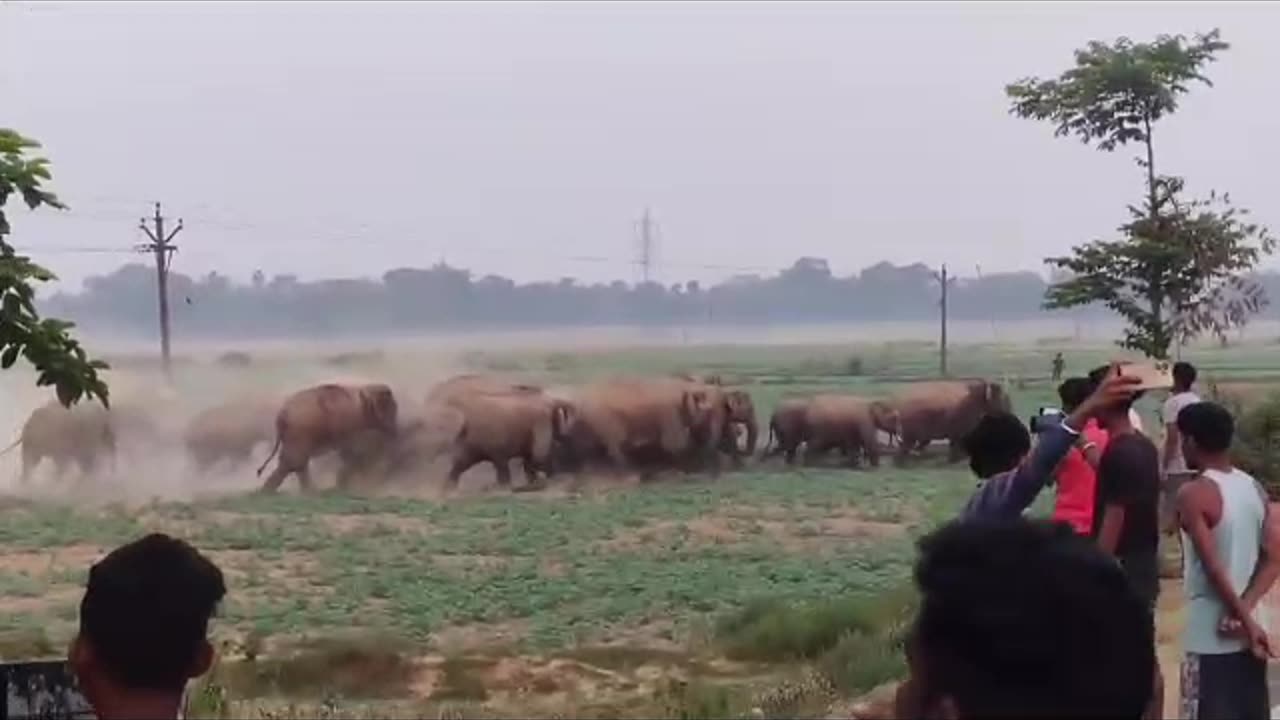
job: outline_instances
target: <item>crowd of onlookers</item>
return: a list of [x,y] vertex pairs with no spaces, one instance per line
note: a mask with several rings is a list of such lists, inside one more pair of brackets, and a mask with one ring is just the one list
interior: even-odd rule
[[[1134,425],[1130,415],[1140,382],[1113,365],[1061,382],[1062,418],[1033,435],[1015,415],[998,413],[985,416],[964,442],[979,485],[957,519],[922,540],[915,575],[921,602],[906,644],[909,675],[897,691],[896,708],[899,717],[938,718],[1122,717],[1269,718],[1266,664],[1272,648],[1255,610],[1280,572],[1280,518],[1269,515],[1267,496],[1255,479],[1232,465],[1229,454],[1235,424],[1229,411],[1194,395],[1195,368],[1182,362],[1173,368],[1174,386],[1163,406],[1164,442],[1159,448]],[[70,649],[70,664],[98,718],[172,718],[178,715],[187,681],[208,671],[213,659],[207,625],[226,590],[220,570],[183,541],[156,534],[121,547],[92,566],[80,611],[80,630]],[[1164,677],[1157,661],[1154,614],[1158,595],[1161,530],[1180,529],[1186,614],[1179,681],[1181,707],[1163,708]],[[1057,485],[1052,520],[1031,521],[1021,516],[1047,485]]]

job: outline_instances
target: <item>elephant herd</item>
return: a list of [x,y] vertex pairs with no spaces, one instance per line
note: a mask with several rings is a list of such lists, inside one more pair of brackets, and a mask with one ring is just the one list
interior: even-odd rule
[[[311,460],[327,454],[337,457],[337,487],[346,490],[358,472],[385,478],[414,478],[439,457],[447,459],[447,487],[454,488],[463,474],[481,462],[493,465],[500,486],[511,488],[511,461],[520,460],[526,489],[544,488],[544,479],[562,473],[639,471],[642,479],[664,468],[717,475],[727,463],[736,468],[755,453],[759,436],[756,407],[748,391],[726,386],[715,376],[620,377],[557,390],[494,375],[465,374],[441,382],[420,398],[398,397],[387,384],[357,380],[322,383],[282,397],[250,396],[232,399],[197,413],[181,430],[181,443],[191,469],[201,475],[219,467],[244,468],[259,447],[271,447],[257,474],[275,462],[261,489],[273,493],[293,474],[304,491],[312,489]],[[961,457],[959,440],[984,412],[1010,407],[1008,397],[998,384],[982,381],[916,383],[893,398],[875,400],[837,394],[784,399],[772,410],[763,457],[783,455],[790,464],[803,446],[806,463],[839,449],[851,465],[880,463],[879,431],[896,440],[899,460],[940,438],[951,441],[951,460]],[[87,476],[105,459],[114,465],[120,438],[162,434],[141,406],[82,403],[68,409],[52,402],[33,411],[12,448],[21,445],[23,483],[43,459],[53,460],[59,476],[74,463]]]

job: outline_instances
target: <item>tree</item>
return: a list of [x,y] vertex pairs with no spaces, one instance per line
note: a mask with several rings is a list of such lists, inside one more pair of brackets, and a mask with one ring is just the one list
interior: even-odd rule
[[1146,151],[1135,160],[1145,173],[1145,199],[1141,205],[1128,207],[1132,220],[1119,228],[1123,240],[1097,240],[1074,247],[1072,256],[1046,258],[1046,262],[1061,273],[1045,294],[1046,309],[1068,308],[1101,302],[1129,323],[1121,345],[1161,359],[1167,357],[1171,343],[1209,332],[1221,338],[1232,328],[1241,326],[1267,303],[1265,293],[1247,276],[1263,254],[1272,252],[1276,242],[1265,227],[1246,221],[1248,211],[1233,206],[1226,194],[1211,193],[1208,200],[1182,200],[1183,179],[1156,173],[1155,123],[1177,110],[1179,100],[1195,82],[1212,85],[1201,69],[1228,47],[1216,30],[1188,39],[1184,36],[1159,36],[1153,43],[1135,43],[1124,37],[1111,44],[1093,42],[1075,54],[1075,66],[1054,80],[1025,79],[1006,87],[1014,116],[1053,122],[1056,136],[1073,136],[1108,153],[1136,141]]
[[43,183],[52,179],[46,158],[29,155],[41,145],[9,129],[0,128],[0,369],[10,369],[21,355],[37,370],[39,386],[54,386],[59,402],[68,406],[87,395],[108,404],[108,388],[97,372],[108,368],[104,362],[89,359],[77,340],[70,336],[71,323],[52,318],[41,318],[34,306],[34,284],[56,279],[53,273],[16,252],[6,239],[12,230],[3,209],[11,196],[19,195],[28,208],[33,210],[42,206],[64,209],[65,205],[52,193],[43,188]]

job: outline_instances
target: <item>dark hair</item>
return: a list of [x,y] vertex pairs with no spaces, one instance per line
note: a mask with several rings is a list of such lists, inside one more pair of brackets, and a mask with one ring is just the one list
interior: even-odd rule
[[1092,393],[1094,386],[1087,377],[1072,377],[1061,383],[1057,391],[1065,412],[1069,413],[1075,410]]
[[151,534],[111,552],[91,567],[80,611],[80,633],[88,640],[101,667],[116,682],[129,689],[181,691],[207,636],[209,621],[226,592],[221,571],[187,543],[163,534]]
[[963,439],[963,448],[970,459],[970,467],[978,477],[985,478],[1015,468],[1031,447],[1030,433],[1017,417],[1007,412],[994,412],[982,416],[976,426]]
[[1228,450],[1232,442],[1235,426],[1234,420],[1230,412],[1220,405],[1207,401],[1190,404],[1180,410],[1176,419],[1176,426],[1181,434],[1191,438],[1198,448],[1210,453],[1220,453]]
[[1197,370],[1190,362],[1180,361],[1173,364],[1171,373],[1176,389],[1188,389],[1195,383],[1197,376]]
[[999,522],[956,521],[921,539],[914,577],[922,598],[910,641],[914,659],[923,664],[926,702],[949,696],[962,717],[1019,718],[1042,717],[1139,718],[1152,694],[1155,661],[1153,612],[1133,588],[1118,564],[1064,524],[1019,519]]
[[[1090,385],[1090,391],[1092,394],[1112,370],[1112,366],[1109,365],[1096,368],[1089,373],[1088,378]],[[1107,410],[1114,411],[1128,412],[1137,401],[1143,396],[1145,391],[1138,391],[1130,395],[1127,400],[1121,400],[1108,407]]]

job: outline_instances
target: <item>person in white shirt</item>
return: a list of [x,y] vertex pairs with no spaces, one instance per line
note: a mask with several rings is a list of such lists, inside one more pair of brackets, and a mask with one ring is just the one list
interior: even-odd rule
[[1192,389],[1197,377],[1197,371],[1191,363],[1179,361],[1172,368],[1173,384],[1172,392],[1162,407],[1161,419],[1165,432],[1161,461],[1163,478],[1162,507],[1162,522],[1166,530],[1173,530],[1173,501],[1182,483],[1193,474],[1188,468],[1182,451],[1181,438],[1177,424],[1177,418],[1182,409],[1202,400]]

